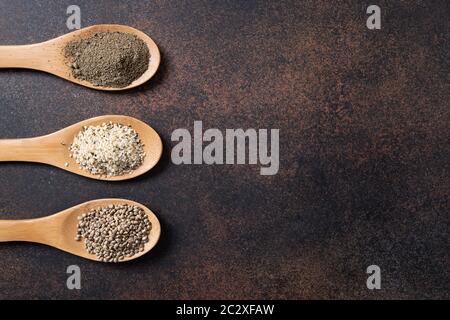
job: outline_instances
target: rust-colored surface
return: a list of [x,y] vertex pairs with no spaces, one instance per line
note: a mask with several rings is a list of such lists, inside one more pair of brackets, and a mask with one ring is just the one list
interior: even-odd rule
[[[125,1],[79,1],[84,26],[100,23],[128,24],[149,34],[160,45],[164,61],[156,77],[142,88],[118,95],[89,90],[49,75],[28,71],[0,70],[0,138],[41,135],[90,117],[114,113],[137,117],[155,127],[165,142],[165,155],[155,171],[137,180],[121,183],[107,183],[88,180],[51,167],[28,164],[0,164],[0,220],[40,217],[95,198],[116,197],[130,198],[148,205],[162,219],[163,235],[155,251],[134,262],[120,265],[97,264],[50,248],[29,244],[0,244],[0,299],[27,298],[124,298],[129,299],[210,298],[450,298],[448,289],[449,251],[448,215],[449,209],[449,66],[448,1],[376,1],[382,8],[382,31],[369,31],[366,27],[368,1],[303,1]],[[175,166],[170,162],[171,132],[179,127],[192,129],[194,120],[203,120],[205,128],[280,128],[280,174],[270,177],[259,176],[259,166]],[[70,1],[0,1],[0,44],[22,44],[42,41],[66,33],[65,13]],[[82,291],[69,291],[66,287],[66,267],[75,264],[82,268]],[[366,287],[366,268],[374,263],[382,269],[382,291],[369,291]]]

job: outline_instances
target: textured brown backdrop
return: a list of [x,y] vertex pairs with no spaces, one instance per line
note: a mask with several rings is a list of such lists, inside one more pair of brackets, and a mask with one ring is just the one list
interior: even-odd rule
[[[39,72],[0,70],[0,138],[12,138],[45,134],[90,117],[111,113],[131,115],[147,122],[160,133],[165,143],[165,155],[156,169],[138,180],[121,183],[104,183],[86,179],[46,166],[14,163],[0,165],[0,220],[40,217],[95,198],[122,197],[140,201],[156,211],[164,226],[161,242],[152,253],[132,263],[117,265],[96,264],[44,246],[25,244],[1,244],[0,249],[0,299],[29,298],[450,298],[448,287],[449,253],[449,64],[448,1],[376,1],[382,8],[382,31],[367,30],[365,8],[374,1],[111,1],[77,1],[82,11],[82,26],[104,23],[128,24],[150,34],[161,47],[164,61],[156,77],[145,86],[119,95],[93,91]],[[205,128],[280,128],[281,169],[277,176],[261,177],[257,166],[176,166],[170,163],[171,132],[178,128],[192,128],[194,120],[203,120]],[[0,45],[38,42],[67,33],[65,10],[74,1],[0,1]],[[74,263],[82,268],[82,291],[67,291],[65,268]],[[365,268],[374,263],[382,268],[382,291],[367,291]]]

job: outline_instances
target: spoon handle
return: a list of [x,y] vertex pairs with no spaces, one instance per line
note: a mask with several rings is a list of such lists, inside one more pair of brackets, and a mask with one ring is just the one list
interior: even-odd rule
[[31,138],[27,139],[8,139],[0,140],[0,162],[10,161],[29,162],[37,162],[46,163],[50,157],[50,155],[57,147],[47,143],[42,139],[36,138]]
[[7,46],[0,46],[0,68],[24,68],[40,70],[45,70],[48,65],[50,61],[49,57],[52,52],[45,52],[43,45],[39,44],[35,44],[31,45]]
[[39,220],[0,220],[0,242],[20,241],[35,242],[41,243],[45,242],[45,234],[41,231],[44,229],[38,221]]

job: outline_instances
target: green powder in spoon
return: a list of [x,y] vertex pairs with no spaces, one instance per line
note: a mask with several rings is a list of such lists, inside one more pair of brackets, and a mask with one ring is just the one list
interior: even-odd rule
[[91,37],[71,42],[67,44],[64,50],[65,57],[70,65],[73,76],[78,79],[87,81],[91,83],[95,86],[119,88],[126,87],[145,73],[148,68],[150,56],[149,50],[145,42],[133,34],[118,32],[100,32],[92,35]]

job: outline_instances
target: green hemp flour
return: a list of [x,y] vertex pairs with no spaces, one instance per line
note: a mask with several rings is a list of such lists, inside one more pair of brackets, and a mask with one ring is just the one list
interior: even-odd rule
[[81,80],[85,80],[91,83],[95,86],[119,88],[126,87],[145,73],[148,68],[150,55],[147,45],[140,39],[136,36],[131,34],[118,32],[100,32],[92,35],[91,37],[68,43],[64,50],[65,57],[70,65],[74,77]]

